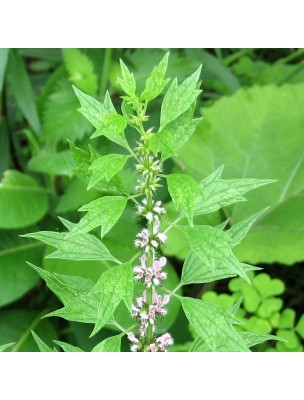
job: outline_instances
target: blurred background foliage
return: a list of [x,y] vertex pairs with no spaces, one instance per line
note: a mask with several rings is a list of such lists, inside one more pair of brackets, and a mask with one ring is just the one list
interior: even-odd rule
[[[198,218],[197,222],[215,225],[227,219],[233,224],[270,205],[270,209],[258,220],[236,252],[240,260],[261,267],[265,270],[251,275],[252,285],[238,278],[210,284],[187,286],[184,294],[209,300],[228,308],[242,296],[243,302],[237,314],[244,324],[240,329],[261,333],[274,333],[288,341],[256,345],[256,351],[303,351],[304,327],[304,264],[304,112],[304,49],[172,49],[167,76],[183,79],[202,63],[202,93],[198,101],[197,114],[205,117],[191,138],[175,158],[166,161],[166,171],[185,172],[200,180],[225,163],[224,178],[246,177],[276,179],[277,183],[263,187],[247,196],[248,201],[226,207],[207,216]],[[101,100],[108,88],[117,108],[120,102],[121,91],[118,82],[120,57],[134,71],[140,91],[143,87],[146,77],[168,49],[0,49],[0,344],[15,343],[5,351],[39,351],[31,335],[32,329],[47,343],[52,346],[51,340],[60,339],[88,350],[113,331],[105,329],[94,338],[88,339],[92,326],[55,319],[40,319],[46,312],[58,307],[58,301],[25,262],[29,261],[50,271],[71,275],[77,275],[96,281],[106,268],[104,262],[76,262],[42,258],[53,249],[19,236],[25,232],[62,229],[58,215],[73,221],[78,221],[77,208],[105,193],[94,189],[88,190],[75,171],[76,166],[66,139],[75,141],[77,146],[87,151],[92,128],[78,111],[79,103],[72,90],[72,84]],[[122,259],[129,259],[133,253],[132,239],[139,228],[131,207],[126,209],[121,221],[105,236],[105,243],[112,254]],[[172,302],[168,317],[163,320],[163,329],[169,329],[175,339],[174,350],[187,351],[194,336],[177,302]],[[176,286],[188,247],[181,231],[172,228],[167,245],[163,250],[170,261],[170,286]],[[101,154],[121,151],[117,145],[100,136],[94,143]],[[158,126],[160,100],[151,103],[149,126]],[[121,175],[132,188],[135,180],[134,173],[127,169]],[[175,210],[168,202],[168,220],[175,219]],[[164,186],[159,193],[165,203],[170,198]],[[123,306],[116,311],[116,319],[123,322]],[[137,138],[127,131],[128,140],[132,143]]]

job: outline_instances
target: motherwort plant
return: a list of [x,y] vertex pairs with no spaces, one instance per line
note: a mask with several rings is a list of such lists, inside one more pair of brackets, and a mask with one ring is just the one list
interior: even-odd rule
[[[120,152],[102,155],[91,145],[89,153],[70,143],[71,150],[76,163],[75,175],[85,182],[88,189],[94,188],[101,196],[78,209],[86,214],[76,223],[60,218],[67,230],[63,233],[45,231],[24,235],[39,240],[51,246],[55,251],[46,256],[52,258],[88,262],[87,268],[91,268],[90,263],[101,262],[105,267],[96,283],[77,276],[77,270],[70,276],[57,274],[31,265],[63,303],[63,308],[51,312],[46,316],[58,316],[70,321],[94,324],[92,336],[105,327],[111,327],[120,333],[108,337],[95,346],[92,351],[120,351],[122,336],[128,336],[130,351],[167,352],[174,341],[170,333],[163,329],[161,323],[170,311],[170,303],[173,299],[181,304],[184,313],[197,335],[189,351],[250,351],[250,347],[265,340],[277,339],[270,335],[260,335],[234,329],[240,322],[235,316],[239,303],[230,310],[225,310],[211,302],[182,296],[182,286],[191,284],[206,283],[237,275],[248,281],[247,272],[257,268],[247,264],[239,262],[233,252],[233,248],[238,245],[263,210],[232,226],[226,221],[217,226],[197,225],[195,216],[211,213],[236,202],[245,200],[242,194],[273,181],[254,179],[239,179],[225,180],[221,178],[222,166],[199,183],[185,173],[168,173],[169,162],[164,166],[164,162],[171,157],[176,161],[180,149],[195,130],[200,119],[193,119],[197,97],[201,92],[199,86],[200,68],[179,85],[176,78],[171,83],[161,103],[159,125],[155,128],[149,119],[148,107],[164,90],[170,79],[165,78],[168,61],[168,53],[153,70],[146,80],[144,90],[139,94],[134,76],[122,61],[120,85],[125,94],[122,98],[121,115],[117,112],[107,91],[103,104],[74,86],[74,91],[81,105],[80,111],[96,129],[91,138],[102,136],[118,145]],[[191,248],[185,260],[179,285],[170,290],[166,281],[168,277],[168,263],[161,251],[173,226],[178,227]],[[111,249],[110,232],[131,203],[134,217],[140,221],[141,229],[133,238],[126,238],[133,253],[130,260],[120,260],[120,253]],[[169,222],[165,206],[158,196],[159,186],[164,186],[180,214],[173,222]],[[66,351],[82,351],[66,343],[55,342]],[[53,351],[34,334],[35,339],[41,350]],[[136,175],[137,183],[130,189],[132,175]]]

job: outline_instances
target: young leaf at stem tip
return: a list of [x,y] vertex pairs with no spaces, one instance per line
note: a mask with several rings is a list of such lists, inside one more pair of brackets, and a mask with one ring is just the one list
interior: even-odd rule
[[161,108],[160,127],[160,131],[169,123],[176,119],[180,115],[189,109],[197,97],[202,91],[196,89],[199,78],[201,70],[201,65],[193,74],[178,86],[177,79],[173,80],[163,100]]
[[169,51],[163,58],[157,66],[155,66],[149,77],[147,79],[143,93],[140,95],[140,99],[149,102],[156,98],[163,90],[169,81],[171,79],[164,79],[165,74],[167,69],[169,55]]

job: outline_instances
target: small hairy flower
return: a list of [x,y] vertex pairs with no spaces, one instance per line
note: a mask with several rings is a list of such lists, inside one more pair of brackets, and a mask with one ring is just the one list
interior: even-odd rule
[[160,351],[165,352],[167,351],[167,348],[168,346],[173,344],[174,343],[173,339],[169,333],[166,333],[156,339],[156,341],[159,347]]

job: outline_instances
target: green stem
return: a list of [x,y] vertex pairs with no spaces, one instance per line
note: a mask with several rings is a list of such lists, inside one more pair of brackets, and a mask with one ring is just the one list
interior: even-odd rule
[[100,90],[99,95],[101,99],[104,96],[107,86],[109,72],[111,63],[112,49],[110,48],[106,48],[105,51],[105,56],[103,66],[101,79]]
[[[153,301],[153,290],[152,285],[151,287],[146,289],[146,298],[147,310],[152,305]],[[148,345],[152,342],[153,334],[152,327],[153,326],[149,324],[147,329],[146,336],[146,341]],[[153,268],[153,252],[150,248],[149,250],[147,260],[147,267],[148,269]],[[153,198],[152,191],[149,191],[147,196],[148,208],[150,210],[152,210],[153,204]],[[153,235],[153,221],[147,223],[147,227],[150,239]],[[146,161],[148,166],[150,166],[149,163],[150,152],[147,152]],[[148,149],[148,141],[145,141],[146,146]],[[149,187],[151,183],[151,182],[149,177]]]

